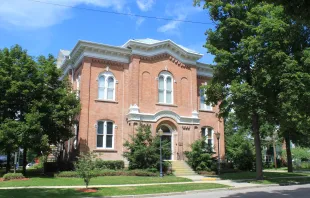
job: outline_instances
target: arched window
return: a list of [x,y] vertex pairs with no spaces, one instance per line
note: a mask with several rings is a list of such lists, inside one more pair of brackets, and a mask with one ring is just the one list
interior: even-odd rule
[[102,74],[98,77],[98,99],[105,100],[115,100],[115,80],[114,75],[110,72],[106,72]]
[[164,71],[159,74],[158,81],[158,97],[159,103],[162,103],[173,104],[173,78],[170,72]]
[[113,122],[109,121],[98,121],[97,124],[97,148],[112,149],[114,148],[114,126]]
[[209,127],[204,127],[201,129],[202,134],[201,135],[206,138],[206,142],[212,150],[213,152],[214,148],[214,132],[213,128]]
[[204,87],[205,88],[200,88],[200,95],[199,93],[200,97],[200,109],[203,110],[212,111],[212,106],[210,104],[206,104],[207,97],[206,92],[206,88]]

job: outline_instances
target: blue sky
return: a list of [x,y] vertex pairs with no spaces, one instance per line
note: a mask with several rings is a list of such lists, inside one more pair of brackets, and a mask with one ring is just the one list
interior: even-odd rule
[[196,24],[172,21],[167,21],[161,20],[102,13],[40,3],[32,0],[1,0],[0,5],[0,48],[9,47],[15,44],[19,44],[29,52],[32,56],[52,54],[57,56],[59,49],[72,49],[78,40],[85,40],[107,44],[120,46],[130,39],[136,39],[149,38],[161,40],[170,39],[179,44],[204,54],[204,57],[199,61],[207,63],[213,63],[213,59],[212,55],[208,54],[206,49],[202,47],[205,42],[206,37],[204,33],[208,29],[214,27],[209,18],[208,12],[200,7],[193,7],[193,0],[39,0],[42,2],[46,2],[77,7],[119,12],[133,14],[171,18],[181,20],[185,20],[205,22],[211,24]]

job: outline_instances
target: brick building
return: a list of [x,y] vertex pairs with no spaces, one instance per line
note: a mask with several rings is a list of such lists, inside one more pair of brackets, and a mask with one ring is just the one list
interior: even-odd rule
[[205,97],[203,90],[200,90],[200,86],[207,83],[212,76],[212,70],[208,65],[197,62],[203,55],[177,44],[170,40],[161,41],[150,39],[142,39],[140,40],[129,40],[122,46],[114,46],[84,41],[78,41],[72,51],[60,50],[57,63],[59,67],[63,69],[64,77],[68,77],[77,93],[81,103],[81,112],[79,116],[79,123],[75,127],[75,139],[68,141],[66,148],[70,151],[90,151],[103,153],[102,157],[106,160],[122,160],[124,150],[123,143],[136,132],[136,128],[140,122],[151,126],[154,136],[160,127],[164,132],[163,139],[168,139],[171,143],[172,156],[166,157],[171,160],[184,160],[183,152],[189,149],[189,145],[202,136],[207,136],[208,143],[213,145],[215,153],[217,149],[217,140],[214,133],[219,131],[221,135],[220,142],[220,154],[223,159],[225,154],[224,145],[224,124],[216,118],[218,107],[213,107],[204,103]]

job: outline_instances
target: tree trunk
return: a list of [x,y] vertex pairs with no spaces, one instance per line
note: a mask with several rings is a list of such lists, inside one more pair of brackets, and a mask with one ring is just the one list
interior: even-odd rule
[[290,143],[290,139],[289,135],[286,135],[285,138],[286,150],[287,156],[287,160],[288,172],[293,172],[292,158],[291,149]]
[[275,140],[273,137],[273,145],[274,159],[274,165],[277,170],[277,158],[276,147]]
[[22,170],[24,177],[26,175],[26,171],[27,159],[27,150],[28,149],[24,148],[23,153],[23,170]]
[[11,154],[9,150],[7,153],[7,161],[6,168],[6,172],[7,174],[10,170],[10,164]]
[[256,179],[258,180],[262,180],[263,178],[262,160],[261,147],[261,143],[259,129],[259,118],[257,114],[255,113],[252,117],[252,125],[254,136],[255,147],[256,159]]

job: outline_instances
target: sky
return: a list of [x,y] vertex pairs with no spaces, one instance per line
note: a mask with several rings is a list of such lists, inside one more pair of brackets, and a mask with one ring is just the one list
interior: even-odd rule
[[[130,39],[137,39],[150,38],[160,40],[164,40],[169,39],[179,44],[196,51],[204,55],[200,62],[213,64],[213,57],[203,46],[206,40],[205,33],[207,29],[213,29],[214,25],[210,19],[208,12],[201,7],[193,7],[193,0],[0,0],[0,49],[18,44],[28,51],[31,56],[46,55],[50,54],[57,56],[60,49],[71,50],[79,40],[84,40],[106,44],[120,46]],[[114,14],[110,14],[102,12],[85,10],[84,8],[89,9],[147,16],[167,18],[182,20],[203,22],[208,24],[202,24],[188,23],[176,21],[170,21]],[[53,5],[46,3],[59,4]]]

